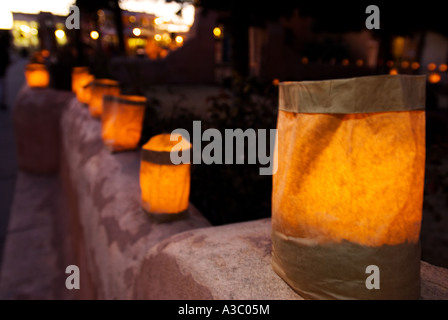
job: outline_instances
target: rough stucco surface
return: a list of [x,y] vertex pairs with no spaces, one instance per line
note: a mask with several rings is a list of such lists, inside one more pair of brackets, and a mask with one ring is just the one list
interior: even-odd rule
[[[292,291],[288,285],[275,274],[270,265],[271,253],[271,222],[269,218],[256,221],[188,231],[165,240],[153,248],[143,263],[141,273],[136,280],[143,280],[151,285],[136,292],[136,298],[175,299],[261,299],[272,300],[303,299]],[[448,300],[448,269],[434,266],[422,261],[421,266],[421,300]]]
[[1,270],[0,281],[0,299],[77,299],[77,291],[66,290],[65,283],[66,276],[65,271],[66,266],[75,263],[72,257],[70,237],[66,237],[70,227],[62,214],[63,207],[61,201],[60,186],[57,175],[45,176],[19,172],[16,183],[14,197],[11,210],[11,217],[9,221],[5,246],[4,259]]
[[58,91],[50,88],[31,88],[25,85],[19,93],[13,111],[13,120],[16,143],[17,160],[19,169],[25,172],[43,174],[56,174],[59,168],[60,138],[59,121],[68,101],[74,96],[69,92]]
[[175,222],[160,224],[154,224],[140,208],[139,170],[140,158],[139,152],[110,153],[101,140],[100,122],[91,118],[86,107],[73,98],[62,118],[61,123],[64,156],[66,161],[67,175],[73,192],[69,197],[76,197],[77,212],[84,244],[85,258],[92,286],[100,299],[130,299],[134,285],[150,285],[142,283],[134,283],[135,273],[150,248],[162,240],[172,235],[191,229],[210,226],[208,222],[191,204],[189,210],[189,218]]
[[250,300],[289,300],[302,298],[291,290],[273,271],[270,265],[271,244],[270,239],[270,218],[251,222],[234,224],[218,227],[206,228],[185,232],[163,241],[152,249],[142,265],[141,274],[137,276],[138,281],[143,280],[151,285],[145,288],[136,287],[136,298],[143,299],[211,299]]

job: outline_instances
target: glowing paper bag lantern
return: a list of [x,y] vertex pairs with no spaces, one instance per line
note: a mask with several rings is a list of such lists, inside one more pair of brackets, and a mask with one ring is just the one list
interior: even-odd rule
[[156,221],[161,222],[180,219],[186,216],[188,212],[190,187],[190,164],[181,164],[175,165],[171,162],[170,153],[175,151],[176,155],[179,151],[188,152],[191,150],[191,144],[179,134],[172,135],[181,142],[170,140],[170,134],[161,134],[151,138],[142,148],[142,155],[140,171],[140,181],[142,201],[142,208],[146,212]]
[[91,97],[89,103],[89,109],[91,116],[97,118],[101,117],[102,112],[103,96],[106,95],[111,95],[116,96],[120,94],[120,89],[119,84],[117,81],[109,79],[95,79],[91,85]]
[[273,177],[272,214],[272,267],[292,288],[304,297],[315,299],[418,299],[420,295],[420,247],[419,236],[421,223],[425,159],[425,76],[386,75],[335,80],[281,83],[279,91],[278,142],[278,171]]
[[90,68],[82,66],[84,67],[74,67],[72,70],[72,90],[76,95],[80,88],[84,86],[89,83],[84,79],[89,79],[90,74],[89,73],[89,69]]
[[27,84],[30,87],[38,87],[43,88],[48,87],[50,80],[49,72],[44,64],[31,63],[33,64],[27,64],[25,68],[25,76]]
[[102,139],[106,146],[112,151],[118,151],[131,150],[137,148],[141,135],[143,121],[145,110],[146,98],[142,96],[127,95],[113,96],[106,95],[103,97],[102,128]]
[[95,79],[93,75],[89,74],[81,78],[79,86],[76,92],[76,94],[78,101],[85,104],[89,104],[90,100],[91,100],[92,90],[93,83]]

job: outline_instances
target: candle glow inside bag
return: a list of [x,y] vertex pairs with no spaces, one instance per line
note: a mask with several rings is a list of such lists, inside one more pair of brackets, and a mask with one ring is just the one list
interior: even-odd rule
[[[278,138],[278,171],[273,177],[272,212],[273,268],[293,289],[306,298],[319,299],[418,299],[420,295],[420,245],[419,240],[422,212],[425,159],[425,76],[386,75],[334,80],[280,83],[279,95]],[[379,289],[369,289],[367,266],[377,266],[379,271]]]

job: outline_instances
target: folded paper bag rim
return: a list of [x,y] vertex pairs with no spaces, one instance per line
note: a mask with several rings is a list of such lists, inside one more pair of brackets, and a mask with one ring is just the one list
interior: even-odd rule
[[403,111],[425,110],[426,85],[426,75],[377,75],[371,76],[315,81],[300,81],[280,82],[279,87],[279,110],[298,113],[315,113],[346,114]]

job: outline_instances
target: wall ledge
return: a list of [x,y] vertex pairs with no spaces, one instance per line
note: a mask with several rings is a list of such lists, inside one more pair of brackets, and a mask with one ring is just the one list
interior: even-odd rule
[[[265,219],[214,227],[190,203],[188,219],[164,224],[155,224],[143,212],[140,206],[139,172],[140,152],[136,151],[112,154],[101,141],[100,122],[91,117],[86,106],[80,103],[71,94],[65,101],[56,129],[60,136],[60,156],[59,173],[48,180],[20,174],[9,227],[13,232],[21,222],[39,227],[42,221],[34,218],[45,216],[44,228],[28,228],[32,230],[41,230],[40,238],[48,250],[51,267],[58,273],[58,277],[40,277],[49,284],[35,284],[34,288],[49,288],[65,276],[62,265],[69,263],[79,265],[81,272],[81,291],[75,296],[66,297],[78,299],[188,299],[253,300],[303,300],[271,269],[271,219]],[[0,297],[14,298],[29,297],[22,293],[33,289],[26,286],[26,277],[34,268],[32,260],[19,272],[14,272],[18,259],[14,252],[23,245],[27,237],[18,238],[12,231],[7,238],[8,245],[4,268],[1,277],[21,277],[1,286]],[[421,261],[421,299],[448,300],[448,269],[437,267]],[[58,289],[45,297],[52,299],[59,299],[64,297]],[[45,201],[29,201],[36,192],[45,195]],[[18,283],[24,285],[13,294],[4,294],[13,287]],[[47,228],[50,224],[53,236],[50,240],[45,238]],[[54,242],[66,238],[60,246]],[[21,95],[30,94],[28,90],[22,90]],[[28,259],[36,259],[35,255],[30,254]]]

